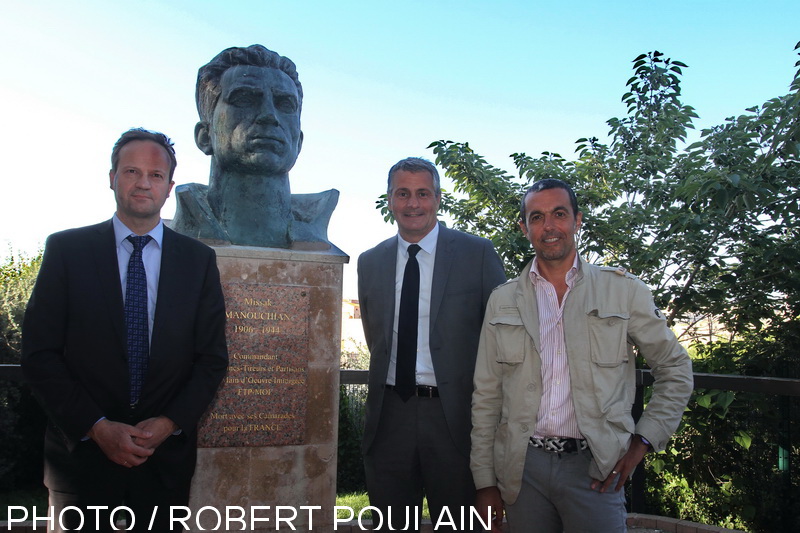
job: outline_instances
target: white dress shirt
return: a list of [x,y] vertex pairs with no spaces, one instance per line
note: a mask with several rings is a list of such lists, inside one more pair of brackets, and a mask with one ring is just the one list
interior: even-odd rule
[[[417,243],[421,249],[416,256],[420,270],[420,280],[418,322],[418,333],[416,367],[416,381],[417,385],[437,386],[430,350],[430,317],[432,282],[439,227],[437,223],[432,230]],[[410,243],[398,236],[395,290],[395,306],[391,355],[387,379],[387,384],[396,385],[397,339],[401,293],[405,268],[409,256],[407,250]]]
[[[142,255],[147,281],[148,299],[149,335],[152,340],[152,335],[161,263],[163,236],[163,222],[159,221],[156,227],[147,233],[153,238],[143,249]],[[114,228],[117,256],[122,289],[123,303],[125,297],[128,266],[133,249],[133,244],[126,238],[134,234],[115,214],[112,219]]]

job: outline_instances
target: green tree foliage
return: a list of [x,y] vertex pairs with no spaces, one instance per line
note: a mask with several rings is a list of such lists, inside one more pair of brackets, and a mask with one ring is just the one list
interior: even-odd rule
[[0,330],[3,334],[0,338],[0,363],[18,363],[21,349],[21,324],[27,302],[38,272],[41,261],[41,254],[31,258],[12,253],[0,267]]
[[[0,379],[0,433],[4,436],[0,443],[0,490],[4,490],[41,483],[41,470],[42,454],[41,447],[44,416],[27,388],[18,382]],[[21,347],[21,325],[26,305],[41,263],[41,254],[31,258],[12,253],[0,267],[0,363],[19,363]]]
[[800,132],[800,77],[795,75],[790,94],[771,100],[700,134],[700,140],[686,147],[696,112],[680,101],[680,77],[686,65],[654,52],[637,56],[623,101],[629,110],[627,116],[608,120],[610,143],[601,143],[596,136],[577,140],[577,159],[570,162],[557,153],[545,152],[537,158],[514,152],[515,177],[489,164],[465,142],[437,141],[430,146],[456,190],[442,202],[442,211],[452,217],[457,228],[492,239],[505,262],[508,275],[515,275],[533,253],[517,226],[520,195],[532,182],[546,178],[561,178],[574,186],[585,218],[578,246],[589,261],[624,265],[652,287],[659,305],[668,310],[671,323],[681,320],[691,324],[714,317],[735,337],[749,328],[759,329],[797,313],[797,258],[798,203]]
[[[791,80],[789,93],[748,109],[713,128],[693,133],[695,110],[681,101],[680,80],[686,65],[654,52],[637,56],[622,100],[628,109],[625,117],[609,119],[608,143],[591,136],[577,140],[575,161],[547,151],[537,158],[514,152],[515,176],[489,164],[466,142],[438,141],[431,144],[437,162],[454,184],[454,192],[443,197],[442,210],[454,220],[456,228],[491,239],[504,260],[508,276],[515,276],[533,253],[517,226],[520,195],[534,180],[560,178],[575,187],[584,216],[578,247],[591,262],[625,266],[652,287],[656,300],[694,354],[695,371],[800,378],[800,177],[800,69]],[[733,392],[697,390],[672,449],[649,460],[652,509],[690,519],[757,530],[800,530],[800,511],[778,501],[793,488],[797,492],[799,474],[779,470],[777,456],[787,453],[800,465],[797,443],[787,451],[786,434],[800,430],[786,398],[737,398]]]

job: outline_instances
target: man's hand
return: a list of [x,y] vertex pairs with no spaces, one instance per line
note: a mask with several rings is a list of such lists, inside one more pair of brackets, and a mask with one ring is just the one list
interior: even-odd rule
[[137,439],[149,439],[153,436],[150,431],[118,422],[102,419],[93,426],[88,433],[89,437],[96,442],[108,459],[115,463],[128,467],[138,466],[146,461],[153,451],[137,443]]
[[477,490],[475,508],[479,516],[483,517],[488,510],[492,525],[491,530],[494,533],[501,533],[504,514],[504,508],[501,496],[499,490],[495,485]]
[[171,420],[163,415],[158,417],[150,418],[137,423],[136,427],[150,434],[150,437],[136,437],[136,443],[150,450],[154,450],[178,429],[177,425]]
[[594,490],[598,490],[602,493],[607,491],[616,479],[616,485],[613,490],[618,491],[624,487],[626,481],[641,461],[648,450],[648,446],[643,443],[639,438],[633,437],[628,450],[625,454],[616,464],[612,472],[604,481],[592,480],[591,487]]

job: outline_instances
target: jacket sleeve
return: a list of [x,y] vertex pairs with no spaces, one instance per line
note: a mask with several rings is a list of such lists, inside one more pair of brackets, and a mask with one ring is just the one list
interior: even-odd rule
[[212,401],[221,382],[225,376],[228,365],[228,355],[225,331],[226,319],[224,298],[215,253],[211,250],[207,255],[199,303],[196,311],[194,327],[193,362],[189,377],[180,391],[162,412],[182,429],[194,431],[200,419]]
[[643,282],[636,280],[636,286],[632,292],[631,319],[628,334],[651,369],[654,378],[653,393],[642,416],[636,426],[636,433],[644,436],[652,445],[657,452],[666,448],[667,442],[678,426],[693,389],[693,378],[691,361],[686,351],[680,344],[672,331],[668,328],[665,317],[655,305],[650,291]]
[[365,264],[367,261],[363,253],[358,259],[357,264],[357,292],[359,300],[359,305],[361,316],[361,320],[366,343],[368,347],[373,346],[371,335],[371,329],[370,324],[371,312],[367,278],[369,275],[369,269]]
[[486,307],[488,301],[491,294],[494,289],[505,282],[506,278],[502,262],[490,240],[485,240],[485,245],[483,253],[483,266],[482,270],[483,280],[483,292],[482,299],[484,308]]
[[65,253],[56,236],[50,236],[47,241],[40,270],[25,312],[22,328],[23,341],[21,363],[25,379],[49,416],[73,444],[79,441],[105,413],[70,369],[65,358],[70,299]]
[[493,306],[495,299],[494,294],[489,300],[483,323],[478,349],[474,379],[474,390],[472,400],[472,423],[470,464],[476,489],[498,485],[494,462],[494,447],[496,431],[501,417],[502,401],[502,378],[500,365],[496,363],[498,347],[495,328],[492,323],[496,311]]

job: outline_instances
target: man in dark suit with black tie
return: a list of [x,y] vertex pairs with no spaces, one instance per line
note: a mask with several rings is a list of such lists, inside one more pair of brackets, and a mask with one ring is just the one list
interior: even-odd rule
[[[388,205],[398,225],[398,235],[361,254],[358,261],[358,288],[362,322],[371,356],[363,451],[370,504],[378,509],[385,525],[390,513],[393,528],[413,530],[425,495],[427,499],[434,524],[446,509],[455,520],[474,503],[475,489],[469,466],[472,380],[481,325],[487,301],[492,290],[505,281],[502,263],[488,240],[446,228],[438,223],[437,213],[441,197],[439,174],[433,164],[421,158],[407,158],[394,165],[388,173]],[[379,515],[373,512],[373,523],[377,526]]]
[[[159,213],[171,191],[176,160],[171,141],[165,135],[137,128],[124,133],[114,146],[109,176],[117,207],[113,219],[96,225],[56,233],[48,238],[40,271],[24,318],[22,367],[27,380],[50,418],[45,438],[45,481],[55,513],[51,530],[80,526],[78,511],[62,509],[72,505],[83,509],[84,531],[110,531],[110,511],[123,504],[133,510],[134,531],[164,531],[169,529],[169,506],[188,505],[190,481],[195,467],[197,423],[212,399],[227,369],[224,302],[214,251],[195,240],[176,233],[163,225]],[[98,514],[87,506],[100,506]]]

